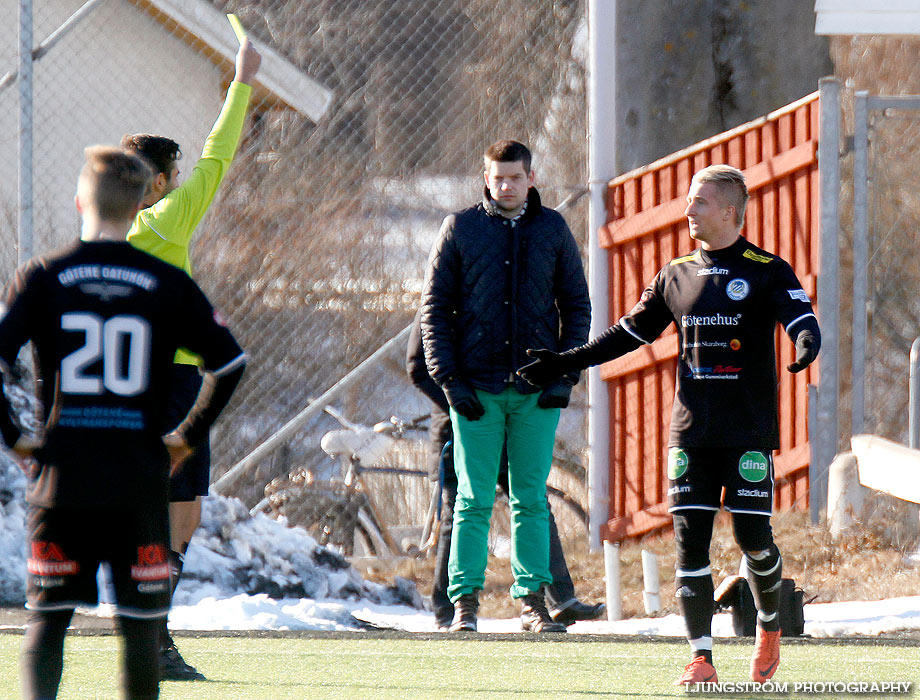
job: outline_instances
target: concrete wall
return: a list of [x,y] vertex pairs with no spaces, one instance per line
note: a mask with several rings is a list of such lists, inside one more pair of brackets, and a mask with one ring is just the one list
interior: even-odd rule
[[800,0],[772,0],[765,2],[738,0],[619,0],[617,8],[617,130],[618,172],[627,171],[778,108],[816,90],[818,78],[833,73],[827,37],[815,37],[813,3]]

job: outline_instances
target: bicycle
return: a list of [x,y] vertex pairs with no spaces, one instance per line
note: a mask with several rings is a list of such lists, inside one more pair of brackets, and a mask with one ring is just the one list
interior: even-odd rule
[[408,434],[422,430],[428,414],[407,421],[394,416],[371,427],[350,422],[330,405],[323,409],[338,421],[343,428],[326,432],[319,443],[323,451],[340,462],[342,476],[320,481],[305,469],[294,470],[288,476],[273,480],[265,489],[266,497],[253,511],[269,509],[276,515],[283,515],[293,524],[302,526],[315,536],[319,544],[332,547],[346,556],[353,556],[357,551],[366,556],[390,557],[401,556],[424,556],[436,545],[438,493],[437,483],[433,483],[425,498],[424,521],[419,538],[407,537],[398,542],[390,523],[393,518],[382,517],[375,488],[368,485],[365,476],[371,474],[397,477],[397,486],[393,492],[406,490],[398,477],[428,478],[428,470],[391,466],[384,463],[396,445],[410,439]]
[[[365,475],[378,475],[397,482],[390,494],[400,498],[409,489],[398,477],[428,478],[428,471],[382,464],[392,453],[395,446],[408,440],[408,433],[420,431],[430,416],[428,414],[406,421],[394,416],[371,427],[350,422],[330,405],[324,410],[339,422],[342,428],[325,433],[319,444],[325,453],[341,462],[342,477],[324,481],[315,479],[311,472],[301,468],[282,478],[273,480],[265,489],[266,497],[252,511],[271,509],[275,515],[284,515],[290,523],[302,526],[313,534],[321,545],[333,547],[346,556],[353,556],[357,550],[366,556],[393,557],[399,556],[422,557],[435,551],[439,534],[441,484],[433,481],[426,497],[415,511],[423,517],[419,537],[403,537],[398,543],[393,533],[394,512],[408,507],[404,501],[389,504],[390,508],[380,508],[377,496],[386,495],[380,484],[368,484]],[[589,518],[581,504],[561,488],[547,484],[547,496],[556,518],[587,530]],[[494,538],[501,537],[501,533],[509,530],[507,508],[495,509],[496,527],[489,529]],[[418,530],[418,521],[410,518]],[[496,501],[507,500],[502,494]]]

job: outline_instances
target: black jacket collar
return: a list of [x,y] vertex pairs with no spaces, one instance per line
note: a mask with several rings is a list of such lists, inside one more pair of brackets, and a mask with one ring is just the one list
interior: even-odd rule
[[[522,223],[530,220],[535,217],[542,208],[542,203],[539,193],[535,187],[530,187],[528,191],[526,210],[521,220]],[[482,204],[484,211],[490,216],[505,218],[489,194],[488,188],[484,188]]]

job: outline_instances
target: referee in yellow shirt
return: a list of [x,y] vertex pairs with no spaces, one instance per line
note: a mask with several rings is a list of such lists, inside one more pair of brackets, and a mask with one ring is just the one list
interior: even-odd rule
[[[120,146],[147,158],[155,173],[151,188],[128,234],[128,241],[134,246],[192,274],[189,248],[195,229],[207,211],[235,155],[248,109],[252,82],[260,66],[261,57],[249,40],[244,40],[236,57],[235,74],[221,111],[204,145],[201,157],[186,180],[180,184],[178,162],[181,156],[179,145],[167,137],[145,134],[125,135]],[[210,480],[210,447],[206,436],[179,472],[171,479],[169,508],[171,544],[170,558],[174,591],[181,575],[183,558],[189,543],[201,520],[201,498],[207,494]],[[178,424],[187,413],[197,396],[202,382],[199,357],[180,349],[175,358],[170,420]],[[164,619],[161,637],[160,666],[162,680],[205,680],[204,676],[183,660],[170,636]]]

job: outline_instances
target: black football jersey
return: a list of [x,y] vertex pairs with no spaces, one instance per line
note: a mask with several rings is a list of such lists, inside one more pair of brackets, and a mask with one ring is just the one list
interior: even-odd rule
[[203,293],[186,273],[123,242],[81,242],[47,257],[34,259],[18,270],[0,310],[0,360],[11,366],[21,346],[31,340],[37,366],[45,427],[44,444],[37,456],[39,472],[29,488],[28,501],[39,506],[113,506],[166,498],[168,455],[160,438],[171,426],[164,425],[172,361],[178,347],[186,347],[202,357],[205,368],[222,374],[244,362],[246,357],[229,331],[215,319],[214,311]]
[[777,321],[792,333],[797,323],[814,318],[811,302],[790,266],[784,260],[740,238],[730,247],[714,251],[701,250],[675,259],[661,269],[633,309],[621,319],[618,325],[646,344],[658,337],[672,323],[677,325],[679,344],[676,390],[669,439],[669,446],[694,447],[743,447],[778,448],[777,381],[774,336]]

